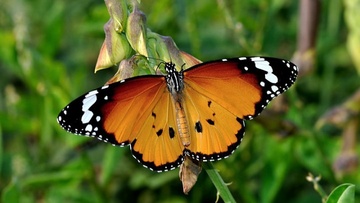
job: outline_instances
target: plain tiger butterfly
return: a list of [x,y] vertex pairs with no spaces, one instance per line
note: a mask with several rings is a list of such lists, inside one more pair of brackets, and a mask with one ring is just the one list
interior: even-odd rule
[[274,98],[285,91],[295,82],[298,72],[297,66],[287,60],[265,57],[239,57],[241,58],[226,59],[202,63],[185,70],[177,71],[173,63],[165,63],[165,69],[168,75],[156,75],[138,76],[98,88],[87,93],[74,100],[61,111],[57,118],[58,123],[67,131],[76,134],[93,137],[117,146],[123,146],[130,145],[133,157],[146,167],[159,172],[173,169],[179,166],[187,156],[199,161],[213,161],[228,157],[239,145],[244,135],[245,129],[245,120],[251,119],[258,115],[267,105]]

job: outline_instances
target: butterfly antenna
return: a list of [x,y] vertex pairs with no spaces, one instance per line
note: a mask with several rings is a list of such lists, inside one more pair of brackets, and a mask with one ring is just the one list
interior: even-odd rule
[[166,62],[166,61],[163,60],[158,58],[151,57],[147,57],[148,61],[150,59],[152,59],[156,61],[160,61],[157,65],[156,69],[154,70],[157,72],[160,66],[167,63]]
[[160,61],[160,65],[162,63],[167,63],[163,60],[158,58],[151,57],[147,57],[148,60],[152,59],[153,60]]
[[185,70],[184,69],[184,67],[186,64],[185,62],[181,67],[181,71]]

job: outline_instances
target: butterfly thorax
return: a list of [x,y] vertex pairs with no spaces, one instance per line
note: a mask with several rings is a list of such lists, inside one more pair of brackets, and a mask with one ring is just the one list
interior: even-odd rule
[[183,92],[182,91],[184,86],[183,77],[183,73],[181,70],[180,72],[175,69],[175,64],[171,63],[166,63],[165,65],[165,69],[168,74],[167,73],[166,78],[167,86],[169,91],[172,95]]
[[184,87],[183,74],[182,70],[180,72],[175,69],[175,64],[171,63],[165,63],[165,68],[168,74],[166,76],[166,80],[168,89],[171,95],[174,102],[176,115],[176,121],[178,129],[178,132],[180,136],[183,146],[188,147],[190,144],[190,133],[188,129],[188,125],[185,110],[183,104],[183,96],[182,92]]

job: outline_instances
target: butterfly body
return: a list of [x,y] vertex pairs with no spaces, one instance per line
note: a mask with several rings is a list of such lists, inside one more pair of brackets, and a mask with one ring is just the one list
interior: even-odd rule
[[199,161],[211,161],[226,158],[239,146],[245,132],[245,119],[251,119],[259,114],[273,98],[286,90],[294,83],[298,71],[296,66],[290,62],[280,59],[261,57],[240,57],[242,58],[227,59],[199,64],[186,70],[177,71],[174,64],[170,63],[165,64],[166,75],[139,76],[105,86],[89,92],[75,100],[62,110],[58,117],[58,121],[63,128],[72,133],[96,137],[103,141],[122,146],[130,145],[134,157],[141,163],[152,170],[163,171],[174,169],[183,162],[184,156],[188,156]]
[[[190,137],[189,133],[187,120],[185,110],[183,106],[183,97],[182,93],[184,86],[184,82],[183,80],[184,76],[182,71],[178,72],[175,68],[175,64],[170,63],[166,63],[165,65],[165,69],[167,73],[166,77],[166,81],[168,89],[172,97],[172,101],[174,105],[176,117],[176,120],[179,136],[184,147],[188,147],[190,144]],[[174,133],[169,133],[172,134]]]

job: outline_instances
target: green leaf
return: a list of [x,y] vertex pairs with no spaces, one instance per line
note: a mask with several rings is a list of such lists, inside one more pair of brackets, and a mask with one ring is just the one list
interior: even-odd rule
[[12,180],[10,184],[5,187],[1,195],[2,197],[2,202],[10,202],[15,203],[19,202],[20,192],[19,186],[16,181]]
[[326,203],[354,203],[355,201],[355,185],[347,183],[346,183],[337,187],[332,191],[327,200]]
[[108,147],[107,146],[102,165],[103,167],[103,169],[100,178],[100,180],[101,184],[105,186],[106,185],[110,182],[114,172],[117,169],[116,164],[119,159],[121,159],[122,156],[124,152],[124,150],[119,150],[119,148],[113,147]]

